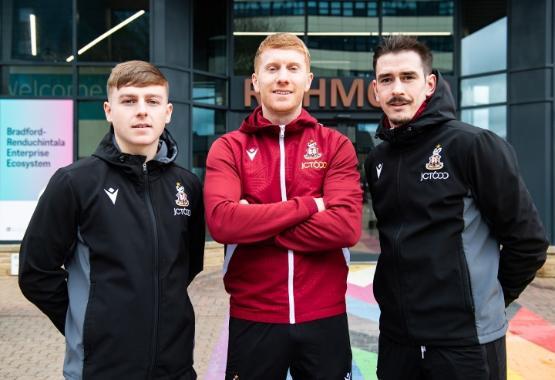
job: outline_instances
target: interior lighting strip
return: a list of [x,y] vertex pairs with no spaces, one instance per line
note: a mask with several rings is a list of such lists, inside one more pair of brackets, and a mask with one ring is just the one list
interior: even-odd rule
[[[85,52],[98,43],[109,36],[127,25],[132,22],[146,13],[145,10],[141,10],[136,13],[115,26],[96,38],[92,41],[78,50],[78,56]],[[73,54],[66,59],[66,62],[71,62],[74,58]]]

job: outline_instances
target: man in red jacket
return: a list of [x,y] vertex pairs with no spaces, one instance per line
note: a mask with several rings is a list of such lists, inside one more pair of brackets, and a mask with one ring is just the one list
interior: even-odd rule
[[267,37],[259,47],[254,60],[255,73],[251,76],[255,90],[260,96],[260,105],[244,121],[239,130],[224,135],[213,144],[207,159],[205,194],[207,224],[214,239],[226,245],[224,268],[224,284],[230,296],[230,324],[226,379],[284,379],[289,368],[293,378],[351,379],[351,353],[346,312],[345,295],[349,256],[348,248],[356,243],[360,237],[362,196],[357,168],[357,158],[351,142],[337,131],[325,127],[302,108],[303,95],[309,90],[313,76],[310,70],[310,55],[304,43],[293,34],[281,33]]

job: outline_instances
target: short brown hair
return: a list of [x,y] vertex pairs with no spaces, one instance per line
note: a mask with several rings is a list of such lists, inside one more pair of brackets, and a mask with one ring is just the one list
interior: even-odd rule
[[310,64],[311,60],[309,51],[304,42],[298,37],[294,34],[290,33],[276,33],[267,36],[260,44],[255,55],[254,62],[254,68],[255,72],[260,57],[264,50],[269,49],[290,49],[299,51],[304,54],[307,66],[307,70],[311,69],[310,68]]
[[380,44],[375,49],[373,57],[373,67],[375,72],[376,70],[377,62],[380,57],[386,54],[394,53],[398,53],[402,51],[411,51],[415,52],[420,56],[424,70],[425,75],[429,75],[432,71],[433,57],[431,51],[424,43],[419,41],[414,37],[403,35],[391,35],[383,38]]
[[133,60],[117,64],[112,70],[107,82],[107,92],[109,96],[111,87],[112,88],[120,89],[121,87],[128,86],[144,87],[154,85],[163,85],[169,92],[169,85],[167,80],[160,70],[155,66],[148,62],[137,60]]

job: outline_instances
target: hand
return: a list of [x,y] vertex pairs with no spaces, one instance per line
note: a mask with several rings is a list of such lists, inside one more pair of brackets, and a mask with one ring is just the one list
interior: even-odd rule
[[315,201],[317,205],[318,211],[319,212],[324,211],[326,210],[325,205],[323,198],[314,198]]
[[247,200],[243,199],[242,198],[239,202],[239,204],[248,205],[249,203]]

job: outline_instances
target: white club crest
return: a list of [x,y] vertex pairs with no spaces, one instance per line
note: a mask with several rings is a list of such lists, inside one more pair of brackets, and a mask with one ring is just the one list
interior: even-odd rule
[[184,186],[179,182],[177,182],[176,185],[177,194],[176,195],[177,199],[176,200],[176,204],[181,207],[185,207],[189,206],[189,199],[188,201],[187,195],[184,191]]
[[319,152],[319,149],[316,142],[314,140],[310,140],[307,144],[307,149],[304,158],[308,160],[314,160],[319,158],[322,156]]
[[428,163],[424,166],[429,170],[433,170],[433,171],[437,170],[442,169],[444,165],[441,161],[441,156],[440,154],[442,150],[442,148],[440,144],[439,144],[434,148],[433,153],[429,158],[429,159]]

